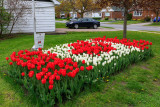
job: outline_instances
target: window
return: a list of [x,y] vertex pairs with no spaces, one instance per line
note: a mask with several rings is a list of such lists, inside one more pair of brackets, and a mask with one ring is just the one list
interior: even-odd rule
[[99,13],[99,16],[101,16],[101,13]]
[[110,16],[110,14],[111,13],[107,12],[106,11],[105,16]]
[[134,11],[133,16],[142,16],[142,11]]
[[124,12],[122,12],[122,16],[124,16]]

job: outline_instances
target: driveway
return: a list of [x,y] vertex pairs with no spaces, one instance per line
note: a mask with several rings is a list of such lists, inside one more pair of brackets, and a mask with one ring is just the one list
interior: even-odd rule
[[[127,30],[134,31],[140,31],[144,30],[149,31],[160,31],[160,27],[154,26],[143,26],[151,23],[138,23],[140,24],[135,24],[127,25]],[[111,24],[108,22],[101,22],[101,27],[111,27],[116,29],[117,30],[123,30],[123,25],[117,24]],[[66,23],[66,21],[55,21],[61,23]],[[110,30],[112,30],[111,28]]]
[[62,28],[56,28],[56,32],[59,33],[72,32],[94,32],[107,31],[120,31],[118,29],[114,29],[104,28],[99,27],[98,29],[76,29]]

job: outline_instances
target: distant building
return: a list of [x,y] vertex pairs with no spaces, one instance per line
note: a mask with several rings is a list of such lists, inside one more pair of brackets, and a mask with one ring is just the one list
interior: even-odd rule
[[[110,7],[107,7],[103,9],[94,11],[92,11],[84,13],[84,17],[92,18],[96,18],[105,19],[107,16],[109,19],[110,20],[123,20],[124,16],[124,10],[123,8],[119,8],[114,6]],[[138,11],[134,11],[130,12],[132,15],[132,19],[135,20],[142,20],[146,17],[150,17],[152,19],[157,16],[150,10],[146,11],[147,10],[140,10]],[[72,18],[76,17],[80,18],[80,15],[78,13],[74,12],[70,12],[69,15],[69,17],[73,17]],[[60,15],[63,16],[61,15],[65,16],[67,19],[67,14],[63,13],[63,14]]]

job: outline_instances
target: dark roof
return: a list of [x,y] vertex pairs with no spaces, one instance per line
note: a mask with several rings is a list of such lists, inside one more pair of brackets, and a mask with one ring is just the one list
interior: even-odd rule
[[[34,0],[37,1],[42,1],[47,2],[51,2],[51,0]],[[33,0],[29,0],[27,1],[31,1]]]

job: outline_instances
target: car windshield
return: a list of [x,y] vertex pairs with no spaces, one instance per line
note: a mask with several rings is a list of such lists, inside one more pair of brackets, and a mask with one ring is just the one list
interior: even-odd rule
[[83,19],[81,18],[79,18],[78,21],[83,21]]
[[71,21],[77,21],[77,19],[73,18],[71,19],[69,20]]
[[96,21],[94,19],[90,18],[79,18],[78,21]]

